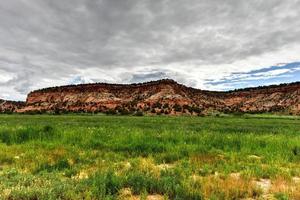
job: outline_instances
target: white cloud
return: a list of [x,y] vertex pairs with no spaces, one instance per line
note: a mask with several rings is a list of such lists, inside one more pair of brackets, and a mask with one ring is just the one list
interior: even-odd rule
[[[24,100],[27,92],[38,88],[72,83],[77,77],[77,82],[130,82],[169,77],[187,85],[204,89],[223,88],[231,88],[232,86],[223,84],[214,86],[209,85],[207,80],[212,79],[216,82],[228,77],[235,78],[235,72],[243,73],[264,68],[282,63],[288,63],[299,61],[300,43],[300,22],[299,17],[300,1],[290,0],[283,1],[277,0],[264,1],[260,0],[247,1],[235,0],[230,1],[218,0],[203,0],[188,2],[184,0],[166,0],[162,1],[140,0],[67,0],[61,1],[45,0],[41,1],[37,0],[27,1],[12,0],[0,2],[0,97],[14,99],[19,98]],[[281,76],[280,71],[262,74],[260,78]]]

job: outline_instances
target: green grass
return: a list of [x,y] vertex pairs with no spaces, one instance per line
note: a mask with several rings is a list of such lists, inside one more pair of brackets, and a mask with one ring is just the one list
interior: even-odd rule
[[[129,199],[134,196],[144,196],[157,194],[166,199],[224,199],[263,198],[266,192],[253,183],[263,178],[272,181],[272,186],[268,192],[278,199],[295,199],[300,198],[300,190],[281,189],[280,184],[288,185],[292,188],[298,186],[292,181],[296,177],[300,177],[300,121],[299,117],[264,115],[255,115],[212,117],[170,117],[160,116],[150,117],[83,115],[0,115],[0,199]],[[238,177],[232,176],[238,173]],[[127,190],[127,195],[123,194]]]

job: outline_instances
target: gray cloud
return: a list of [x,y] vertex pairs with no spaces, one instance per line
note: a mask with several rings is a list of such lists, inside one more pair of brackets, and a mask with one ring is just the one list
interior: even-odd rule
[[[207,84],[216,85],[224,84],[231,85],[235,85],[241,82],[254,82],[259,80],[269,83],[265,80],[276,78],[277,82],[281,83],[280,82],[283,78],[288,77],[292,80],[288,81],[290,80],[284,80],[287,82],[295,81],[294,77],[295,78],[299,78],[296,76],[299,74],[300,70],[300,62],[295,62],[297,63],[293,63],[285,64],[277,66],[273,66],[266,68],[251,71],[242,73],[232,73],[229,77],[225,77],[221,80],[216,81],[212,79],[210,80],[206,80]],[[258,84],[253,84],[254,86],[258,86]]]
[[0,82],[0,98],[24,99],[27,92],[36,88],[70,83],[79,76],[81,80],[119,82],[146,81],[150,79],[157,79],[166,76],[195,87],[204,87],[207,79],[221,80],[235,72],[244,72],[264,68],[279,62],[293,62],[298,58],[295,52],[300,49],[300,0],[254,0],[250,1],[240,0],[202,0],[196,1],[176,0],[163,0],[159,1],[143,0],[64,0],[60,1],[46,0],[11,0],[0,2],[0,72],[0,76],[4,81]]

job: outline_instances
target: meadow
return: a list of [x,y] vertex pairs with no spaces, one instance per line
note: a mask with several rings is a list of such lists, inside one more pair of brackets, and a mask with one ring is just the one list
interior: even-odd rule
[[192,117],[142,116],[68,115],[17,115],[0,115],[0,199],[14,200],[97,199],[126,199],[130,200],[145,199],[153,200],[166,199],[197,199],[219,200],[226,199],[300,199],[300,118],[288,116],[260,115]]

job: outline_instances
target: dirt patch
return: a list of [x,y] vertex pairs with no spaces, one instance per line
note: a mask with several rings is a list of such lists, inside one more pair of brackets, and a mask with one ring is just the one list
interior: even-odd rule
[[254,181],[257,186],[262,189],[262,190],[264,194],[268,193],[271,187],[272,186],[271,181],[270,179],[261,179],[258,181]]

